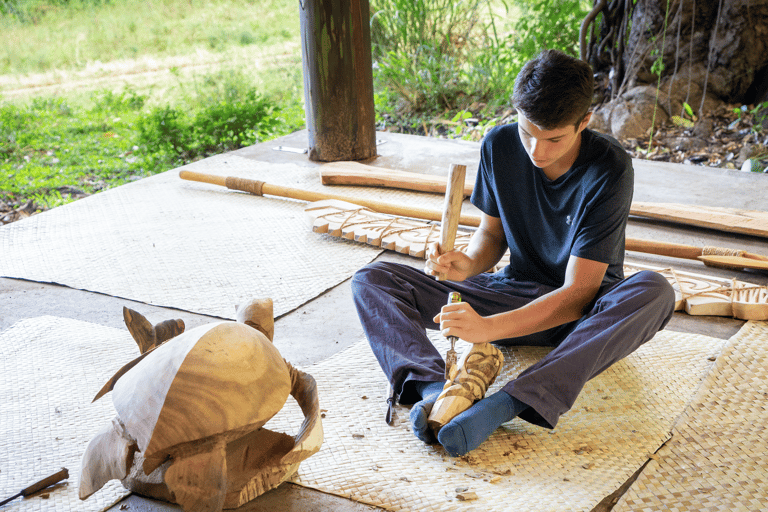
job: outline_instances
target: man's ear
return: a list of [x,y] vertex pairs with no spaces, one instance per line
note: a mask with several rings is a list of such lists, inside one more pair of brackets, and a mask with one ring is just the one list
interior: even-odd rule
[[579,124],[578,129],[577,131],[580,132],[584,130],[587,126],[591,119],[592,115],[592,111],[587,112],[587,113]]

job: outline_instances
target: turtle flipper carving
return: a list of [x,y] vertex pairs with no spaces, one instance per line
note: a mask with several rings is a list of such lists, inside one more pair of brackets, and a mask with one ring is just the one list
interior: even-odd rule
[[495,380],[502,368],[504,359],[500,350],[490,343],[471,344],[469,350],[465,351],[457,365],[454,365],[441,393],[437,399],[428,418],[428,425],[435,434],[453,418],[470,407],[478,400],[482,399],[490,386]]

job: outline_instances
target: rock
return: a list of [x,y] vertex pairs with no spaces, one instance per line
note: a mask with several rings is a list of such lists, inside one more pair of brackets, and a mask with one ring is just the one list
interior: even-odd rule
[[[656,128],[661,126],[669,120],[669,114],[656,101],[656,87],[648,85],[635,87],[626,92],[623,96],[612,101],[599,108],[594,114],[590,126],[594,126],[597,130],[610,134],[619,139],[628,139],[632,138],[639,139],[648,135],[653,119]],[[659,90],[660,101],[666,98],[665,94]]]
[[671,148],[676,151],[691,152],[697,152],[707,147],[707,143],[702,139],[694,137],[677,137],[671,141]]

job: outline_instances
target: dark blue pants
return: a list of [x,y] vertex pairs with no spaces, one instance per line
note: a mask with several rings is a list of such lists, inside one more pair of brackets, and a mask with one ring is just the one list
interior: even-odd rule
[[[642,271],[601,290],[582,319],[528,336],[494,341],[496,345],[549,346],[554,347],[544,358],[504,385],[503,390],[529,406],[519,417],[538,425],[553,429],[560,416],[569,410],[586,382],[631,353],[651,338],[668,323],[674,311],[674,291],[664,277],[652,271]],[[402,264],[377,262],[360,269],[352,278],[353,297],[362,326],[375,356],[402,404],[412,404],[420,398],[414,388],[413,381],[443,381],[445,361],[427,337],[425,329],[439,329],[432,319],[446,303],[449,291],[457,291],[482,317],[516,309],[551,291],[550,287],[530,282],[521,282],[486,273],[461,282],[438,281],[421,270]]]

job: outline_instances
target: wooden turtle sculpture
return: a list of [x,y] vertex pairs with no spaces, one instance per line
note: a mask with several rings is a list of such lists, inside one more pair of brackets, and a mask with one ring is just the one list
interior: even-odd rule
[[[237,322],[224,321],[203,325],[185,332],[181,320],[164,321],[154,327],[137,312],[124,308],[124,320],[143,354],[119,370],[95,397],[94,401],[111,390],[117,416],[90,441],[82,457],[78,497],[85,499],[113,479],[119,479],[126,488],[137,493],[179,504],[185,512],[218,512],[225,508],[236,508],[275,487],[292,476],[302,461],[319,450],[323,437],[315,379],[284,361],[272,343],[274,328],[272,300],[255,300],[237,311]],[[264,424],[283,408],[290,393],[296,399],[304,415],[304,421],[296,437],[262,428]]]

